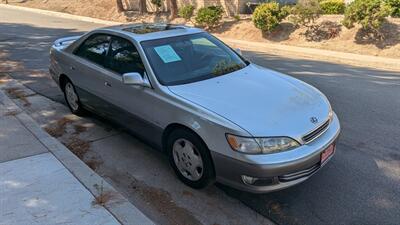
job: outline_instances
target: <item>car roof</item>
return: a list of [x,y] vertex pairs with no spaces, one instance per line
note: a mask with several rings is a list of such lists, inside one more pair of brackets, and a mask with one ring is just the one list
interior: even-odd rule
[[119,33],[122,33],[131,37],[139,42],[144,41],[165,38],[170,37],[179,36],[204,32],[202,29],[200,29],[183,25],[163,24],[158,24],[154,23],[150,24],[146,23],[139,24],[124,24],[115,26],[107,27],[98,30],[106,30]]

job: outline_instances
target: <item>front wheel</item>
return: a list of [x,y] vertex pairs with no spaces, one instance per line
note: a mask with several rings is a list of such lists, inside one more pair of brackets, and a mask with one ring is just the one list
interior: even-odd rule
[[184,129],[180,129],[172,132],[169,136],[167,144],[167,148],[170,162],[175,172],[180,180],[187,185],[193,188],[199,189],[207,186],[212,183],[215,178],[215,173],[210,153],[207,147],[198,136],[191,132]]
[[77,95],[75,87],[70,80],[67,80],[64,85],[64,96],[68,106],[70,108],[71,112],[77,115],[82,115],[84,112],[83,108],[80,102],[78,94]]

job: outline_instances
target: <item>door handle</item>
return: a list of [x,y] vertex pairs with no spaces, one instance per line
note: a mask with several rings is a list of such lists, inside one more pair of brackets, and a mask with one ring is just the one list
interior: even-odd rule
[[75,70],[75,67],[74,66],[70,66],[71,71],[72,70]]
[[112,87],[112,85],[108,82],[106,81],[105,80],[104,85],[108,87]]

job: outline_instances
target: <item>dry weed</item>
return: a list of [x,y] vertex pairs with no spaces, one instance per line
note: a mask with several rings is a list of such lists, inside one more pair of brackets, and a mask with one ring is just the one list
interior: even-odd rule
[[6,88],[5,90],[10,97],[12,98],[21,100],[23,102],[23,106],[27,107],[31,105],[31,104],[27,99],[28,95],[25,94],[23,90],[20,90],[20,89],[16,87],[11,87],[13,88]]
[[84,132],[88,130],[88,127],[87,127],[82,124],[76,124],[74,125],[75,133],[78,134]]
[[19,114],[20,112],[16,110],[11,110],[13,111],[9,111],[4,114],[4,116],[15,116]]
[[84,162],[93,170],[96,171],[98,167],[102,164],[103,164],[103,161],[94,159],[91,159]]
[[47,127],[45,128],[46,132],[50,134],[52,136],[58,138],[56,137],[61,137],[65,132],[66,126],[73,121],[73,120],[67,117],[63,117],[62,119],[58,120],[54,126]]
[[88,152],[90,147],[90,143],[81,139],[76,137],[73,137],[69,139],[67,143],[65,143],[66,147],[79,158],[82,159],[83,159],[84,155]]
[[97,184],[94,185],[94,186],[97,190],[99,193],[99,195],[95,197],[95,198],[92,203],[92,205],[98,205],[105,206],[106,204],[113,196],[112,192],[108,191],[104,192],[104,187],[103,182],[102,180],[100,186]]

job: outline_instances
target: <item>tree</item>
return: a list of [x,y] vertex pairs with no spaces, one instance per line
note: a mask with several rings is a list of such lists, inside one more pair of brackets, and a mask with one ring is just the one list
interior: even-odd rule
[[139,3],[139,12],[142,14],[147,13],[146,0],[140,0]]
[[177,17],[178,15],[178,11],[177,0],[167,0],[170,2],[168,2],[169,4],[168,5],[170,6],[171,14],[171,19],[173,19]]
[[118,12],[123,12],[124,10],[124,9],[123,5],[122,0],[116,0],[117,8]]

